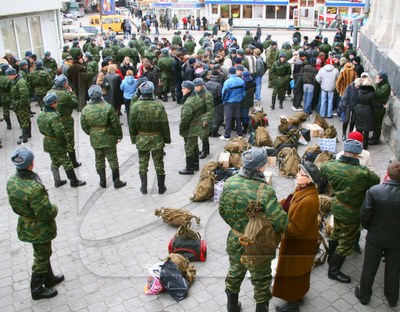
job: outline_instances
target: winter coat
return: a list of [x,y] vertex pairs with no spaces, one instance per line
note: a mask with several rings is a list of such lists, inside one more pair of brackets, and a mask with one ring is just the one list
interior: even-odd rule
[[381,82],[375,86],[376,100],[377,107],[380,107],[388,102],[391,92],[391,87],[389,83],[390,82]]
[[321,85],[321,89],[324,91],[334,91],[335,89],[336,83],[337,77],[338,79],[339,74],[338,70],[332,65],[329,64],[324,66],[324,67],[320,69],[316,77],[316,81],[320,83]]
[[351,84],[356,78],[358,78],[357,74],[354,69],[354,65],[349,62],[347,63],[346,63],[339,75],[336,82],[336,90],[338,91],[339,95],[339,96],[343,96],[344,93],[347,86]]
[[254,106],[254,96],[256,89],[256,85],[254,80],[250,80],[252,81],[245,82],[246,94],[246,95],[242,102],[241,103],[241,108],[243,108],[247,110],[247,111],[251,109],[250,108]]
[[122,92],[120,88],[120,85],[122,81],[121,77],[116,74],[110,73],[105,76],[104,81],[108,81],[109,85],[109,89],[108,89],[106,94],[103,97],[106,102],[110,104],[115,108],[117,108],[123,101],[122,96]]
[[195,72],[194,67],[189,65],[187,61],[182,67],[182,77],[183,81],[189,80],[192,81],[195,79]]
[[356,129],[360,131],[370,131],[374,130],[374,109],[376,100],[375,99],[375,89],[371,86],[361,86],[358,93],[358,103],[355,109],[356,115]]
[[349,122],[351,117],[350,114],[353,110],[353,113],[358,103],[358,92],[359,90],[355,87],[355,83],[354,82],[347,86],[347,87],[342,95],[338,110],[338,112],[339,116],[342,112],[346,112],[344,121],[342,122]]
[[263,76],[265,72],[264,67],[264,61],[262,56],[261,56],[256,59],[256,71],[254,75],[255,76]]
[[223,84],[222,94],[223,102],[226,103],[240,103],[244,98],[246,94],[245,87],[245,82],[240,78],[235,75],[230,75],[229,79],[225,81],[224,86]]
[[306,64],[301,70],[299,74],[299,75],[301,78],[303,84],[315,84],[316,80],[316,76],[318,72],[315,66],[316,65]]
[[217,106],[221,104],[222,102],[222,84],[218,79],[218,77],[211,77],[210,80],[205,83],[205,88],[212,94],[214,101],[214,106]]
[[137,85],[136,84],[136,79],[132,76],[126,76],[124,80],[122,82],[120,86],[121,91],[123,91],[123,95],[124,99],[132,99],[132,98],[136,92]]

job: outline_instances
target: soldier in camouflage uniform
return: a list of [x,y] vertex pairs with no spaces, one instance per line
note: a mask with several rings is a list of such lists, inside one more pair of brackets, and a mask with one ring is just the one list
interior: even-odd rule
[[[244,248],[239,241],[239,237],[243,237],[246,226],[249,221],[245,211],[248,205],[252,201],[256,201],[258,193],[260,191],[259,202],[262,207],[262,211],[271,223],[274,230],[279,233],[283,233],[285,229],[287,221],[287,215],[282,209],[277,200],[275,192],[266,182],[263,172],[267,166],[268,159],[266,151],[261,148],[253,148],[242,153],[243,166],[238,174],[226,180],[224,186],[219,203],[219,213],[226,223],[231,227],[227,239],[227,252],[230,264],[228,273],[225,282],[228,301],[227,306],[228,311],[240,311],[240,305],[238,298],[241,284],[248,270],[251,276],[251,280],[254,287],[254,298],[257,304],[256,311],[268,311],[269,301],[272,297],[270,289],[271,279],[271,262],[275,256],[266,256],[264,261],[259,265],[243,263],[241,261],[241,257],[244,253]],[[263,182],[265,184],[261,191],[258,189]]]
[[242,40],[242,44],[241,47],[244,51],[253,40],[253,36],[251,34],[249,30],[247,30],[245,35]]
[[190,81],[185,81],[182,83],[183,105],[181,113],[181,121],[179,127],[179,133],[184,138],[186,159],[186,167],[178,172],[179,174],[188,175],[192,175],[195,171],[199,170],[199,160],[198,137],[204,132],[203,120],[203,116],[207,111],[206,101],[201,101],[194,91],[194,83]]
[[48,70],[52,79],[54,79],[57,73],[58,66],[56,61],[55,59],[51,57],[51,53],[50,51],[46,51],[45,53],[45,57],[42,59],[43,65],[44,68]]
[[197,44],[196,43],[191,35],[188,35],[187,39],[184,44],[184,48],[187,52],[188,55],[190,55],[194,54],[194,51]]
[[264,50],[267,50],[271,45],[273,41],[271,38],[271,36],[269,33],[266,38],[262,44]]
[[30,105],[30,94],[28,84],[22,77],[21,74],[17,74],[16,70],[12,68],[8,68],[5,72],[8,78],[12,83],[10,94],[12,102],[12,107],[16,115],[21,128],[22,128],[22,134],[16,144],[26,143],[31,136],[31,125],[29,113]]
[[283,42],[281,49],[277,51],[276,59],[277,61],[280,57],[281,53],[285,53],[286,55],[286,60],[290,60],[293,56],[293,52],[291,46],[289,42],[285,42],[284,44]]
[[328,181],[335,197],[332,204],[332,212],[334,216],[334,226],[329,243],[329,255],[328,260],[329,266],[328,277],[343,283],[351,283],[351,278],[340,271],[346,257],[352,253],[354,243],[360,228],[360,209],[364,199],[367,190],[374,185],[379,184],[380,179],[375,173],[364,166],[360,166],[358,156],[362,151],[362,143],[355,140],[349,139],[344,142],[344,154],[337,160],[333,160],[322,164],[320,170],[322,178]]
[[100,52],[99,48],[96,43],[96,39],[94,38],[92,38],[90,45],[88,47],[87,52],[91,53],[93,60],[94,60],[98,63],[100,60]]
[[132,61],[134,54],[133,56],[132,50],[128,47],[122,46],[118,51],[117,58],[116,60],[117,64],[121,64],[126,56],[128,56]]
[[169,54],[169,50],[167,48],[163,48],[161,51],[162,55],[158,61],[158,66],[161,72],[160,77],[163,84],[162,91],[163,96],[162,101],[167,102],[168,100],[168,92],[171,92],[173,101],[176,101],[174,85],[174,80],[172,72],[174,60]]
[[269,71],[269,81],[273,87],[272,100],[270,107],[272,110],[275,109],[276,98],[278,95],[279,104],[279,108],[283,109],[283,103],[288,84],[290,79],[291,73],[291,67],[287,60],[285,53],[279,53],[279,60],[275,61]]
[[67,44],[63,46],[62,59],[63,60],[65,60],[68,55],[69,57],[70,53],[70,48],[68,44]]
[[12,84],[11,82],[7,77],[5,73],[8,68],[10,68],[8,64],[4,63],[0,65],[0,103],[3,109],[3,118],[5,121],[7,125],[7,129],[11,131],[12,127],[10,116],[10,110],[11,102],[10,93]]
[[118,56],[118,52],[121,47],[119,43],[118,44],[118,39],[116,38],[115,37],[112,41],[112,43],[111,48],[113,53],[112,56],[114,60],[116,60]]
[[43,68],[43,61],[39,60],[35,62],[36,69],[28,76],[28,81],[31,89],[33,93],[37,98],[37,102],[42,110],[44,105],[43,98],[46,94],[48,90],[52,89],[53,81],[51,76],[47,70]]
[[151,153],[153,160],[158,182],[158,190],[159,194],[163,194],[166,190],[165,183],[165,175],[163,158],[164,156],[164,145],[171,143],[169,124],[167,115],[164,106],[155,100],[153,93],[154,91],[154,86],[152,82],[148,81],[139,86],[141,93],[139,100],[130,108],[129,127],[132,144],[136,144],[139,155],[139,171],[141,182],[141,187],[140,189],[143,194],[147,194],[147,178],[148,164]]
[[85,39],[87,40],[86,41],[82,48],[82,52],[85,53],[87,52],[89,45],[90,47],[91,42],[91,38],[89,37]]
[[72,116],[73,109],[77,109],[78,105],[78,101],[76,95],[72,90],[68,83],[67,77],[61,73],[54,81],[54,85],[52,89],[47,93],[54,93],[58,96],[57,111],[60,116],[63,126],[67,149],[68,155],[73,165],[73,169],[78,167],[82,164],[77,161],[75,148],[74,133],[74,120]]
[[156,47],[155,45],[151,45],[149,48],[144,50],[144,58],[145,58],[151,62],[151,63],[156,65],[155,61],[156,55],[155,56]]
[[112,106],[103,100],[102,95],[102,90],[100,86],[94,85],[90,87],[88,92],[90,99],[88,105],[83,108],[81,115],[81,126],[84,132],[90,136],[90,142],[92,147],[95,151],[96,170],[100,178],[99,186],[106,189],[106,182],[105,159],[107,159],[112,170],[112,175],[115,189],[126,186],[126,182],[122,182],[120,179],[120,173],[116,145],[123,137],[121,126],[117,114]]
[[133,64],[134,68],[137,68],[137,64],[141,63],[140,62],[140,57],[138,51],[135,47],[135,41],[132,40],[128,42],[128,46],[130,50],[129,56]]
[[79,41],[73,41],[73,45],[69,52],[69,53],[72,57],[74,60],[79,58],[83,56],[83,54],[81,48],[79,46]]
[[28,67],[29,65],[27,61],[26,60],[22,60],[20,63],[20,67],[19,72],[21,75],[25,80],[26,81],[28,81],[28,77],[30,74],[29,68]]
[[10,205],[14,212],[19,216],[17,230],[18,238],[22,241],[31,243],[33,247],[33,261],[31,283],[31,295],[33,300],[51,298],[57,295],[57,290],[52,287],[64,280],[64,275],[54,275],[51,264],[50,259],[52,252],[52,245],[51,241],[56,237],[57,231],[55,219],[58,212],[57,206],[50,202],[47,191],[40,178],[33,170],[33,165],[34,155],[28,148],[23,147],[13,152],[11,159],[17,170],[16,174],[10,177],[7,183],[7,192]]
[[87,74],[87,84],[88,84],[87,88],[88,88],[93,84],[95,83],[95,77],[97,77],[98,73],[98,62],[95,60],[93,60],[93,57],[91,53],[90,52],[86,52],[84,56],[84,61],[86,62]]
[[173,37],[172,38],[171,42],[173,45],[177,45],[181,47],[183,46],[182,39],[180,35],[182,34],[180,33],[182,32],[179,31],[175,32]]
[[201,102],[205,103],[206,107],[206,111],[202,117],[203,127],[202,132],[199,136],[202,142],[202,150],[199,156],[200,159],[204,159],[210,153],[209,136],[211,129],[212,122],[213,118],[214,106],[214,101],[213,97],[210,92],[208,92],[204,85],[206,84],[202,78],[197,78],[193,80],[195,88],[195,93],[199,98]]
[[103,60],[107,57],[112,56],[113,56],[113,52],[110,46],[110,41],[106,40],[105,42],[105,46],[103,50],[101,51]]
[[54,181],[56,189],[57,188],[67,183],[65,180],[61,180],[59,171],[59,167],[62,165],[70,182],[70,187],[77,187],[82,186],[87,183],[77,179],[72,162],[67,155],[67,141],[64,130],[63,123],[59,114],[57,111],[58,96],[54,93],[49,93],[44,97],[45,109],[38,115],[37,124],[40,132],[44,135],[43,144],[44,151],[49,154],[51,161],[51,170],[53,174]]

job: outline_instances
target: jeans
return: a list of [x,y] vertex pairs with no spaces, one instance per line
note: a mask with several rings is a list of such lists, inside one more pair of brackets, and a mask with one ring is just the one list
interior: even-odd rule
[[321,90],[321,95],[320,116],[325,118],[326,117],[330,118],[332,117],[333,109],[333,101],[334,91],[329,91]]
[[236,128],[238,136],[242,136],[241,114],[241,110],[240,103],[223,103],[223,105],[225,116],[225,130],[224,137],[226,138],[230,138],[231,134],[232,126],[232,120],[234,117],[236,124]]
[[262,76],[255,76],[254,80],[256,85],[255,98],[257,100],[261,100],[261,92],[262,80]]
[[305,84],[303,85],[304,99],[304,111],[308,114],[312,114],[312,102],[314,90],[314,85],[312,84]]

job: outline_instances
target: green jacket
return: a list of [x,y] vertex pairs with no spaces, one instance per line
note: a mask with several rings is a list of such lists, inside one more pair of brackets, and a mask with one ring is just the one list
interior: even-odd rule
[[297,51],[303,47],[299,44],[292,44],[292,49],[296,51]]
[[374,185],[379,184],[380,178],[374,172],[369,170],[367,167],[359,165],[359,160],[354,158],[342,155],[338,160],[332,160],[321,165],[320,171],[322,179],[326,179],[332,188],[335,198],[332,211],[336,220],[348,224],[355,224],[360,222],[360,209],[364,199],[367,190]]
[[391,87],[389,83],[390,82],[382,82],[379,84],[375,85],[375,91],[376,105],[377,103],[380,107],[381,106],[387,103],[389,99],[391,92]]
[[268,49],[270,46],[272,42],[272,39],[265,39],[263,43],[262,44],[264,50]]
[[166,143],[171,143],[170,131],[167,113],[166,112],[164,106],[153,98],[148,99],[146,98],[141,98],[130,108],[129,123],[129,130],[132,144],[136,144],[138,150],[144,151],[159,150],[163,149]]
[[293,51],[290,49],[283,49],[283,48],[277,51],[279,52],[276,55],[276,60],[280,59],[279,58],[279,54],[281,53],[285,53],[286,55],[286,61],[290,60],[293,56]]
[[93,83],[94,78],[98,73],[98,65],[97,61],[93,60],[87,63],[87,74],[88,82],[91,86]]
[[87,42],[83,45],[82,49],[83,53],[87,52],[88,48],[91,44],[91,42]]
[[112,51],[111,47],[106,47],[108,48],[105,48],[101,51],[103,59],[104,59],[109,56],[113,56],[113,49]]
[[28,80],[30,87],[34,94],[39,95],[44,95],[48,92],[47,91],[51,89],[53,84],[53,80],[49,72],[45,69],[41,69],[39,70],[35,70],[28,76]]
[[90,52],[92,55],[93,59],[97,62],[101,61],[100,60],[100,51],[97,45],[96,45],[92,43],[88,47],[87,52]]
[[66,141],[63,124],[60,116],[57,111],[49,107],[45,107],[43,111],[39,115],[37,119],[37,123],[40,133],[44,135],[43,143],[44,151],[48,153],[62,151],[67,151]]
[[12,104],[15,111],[28,108],[30,104],[30,94],[28,85],[26,81],[22,78],[20,74],[12,81],[12,85],[11,89],[10,94],[12,100]]
[[70,54],[69,52],[63,52],[62,55],[62,60],[65,60],[67,56],[71,55]]
[[113,54],[112,55],[114,60],[118,59],[117,58],[119,49],[121,48],[120,45],[116,44],[112,44],[111,47],[111,48],[113,52]]
[[10,92],[11,91],[12,83],[7,77],[7,76],[1,73],[0,76],[0,95],[5,95],[9,96]]
[[328,58],[329,52],[331,52],[332,48],[332,46],[328,43],[322,43],[319,47],[320,51],[325,53],[325,57]]
[[82,49],[81,51],[80,47],[72,47],[70,50],[69,54],[71,55],[74,60],[75,60],[77,56],[83,57],[81,56],[83,56]]
[[123,136],[122,129],[117,114],[112,106],[103,100],[99,101],[101,102],[96,103],[89,101],[88,105],[84,107],[81,113],[81,126],[84,132],[90,136],[90,143],[93,148],[106,148],[115,146],[118,140],[121,140]]
[[214,105],[214,100],[212,95],[204,86],[203,88],[200,92],[196,92],[196,94],[202,102],[205,102],[206,106],[206,110],[202,116],[201,120],[208,124],[205,127],[207,130],[213,119]]
[[187,54],[192,55],[194,52],[196,45],[197,45],[196,42],[189,40],[184,43],[184,48],[187,52]]
[[282,87],[288,84],[290,79],[291,72],[291,68],[290,64],[286,61],[282,64],[279,59],[278,61],[275,61],[270,69],[269,74],[269,78],[274,86],[278,87]]
[[134,58],[134,57],[132,49],[128,47],[123,47],[118,50],[117,61],[118,64],[122,63],[125,57],[128,56],[132,61]]
[[273,64],[276,60],[276,58],[278,51],[277,49],[272,49],[270,46],[267,50],[266,48],[265,56],[266,54],[266,62],[268,66],[268,68],[271,68]]
[[43,63],[43,67],[47,69],[48,69],[49,73],[53,80],[54,79],[57,73],[58,66],[57,63],[54,58],[51,58],[47,59],[46,57],[42,59]]
[[190,137],[202,135],[204,130],[203,121],[203,116],[207,111],[207,106],[206,102],[201,100],[200,97],[196,96],[194,90],[191,95],[187,98],[183,105],[181,113],[181,119],[179,127],[179,132],[182,137]]
[[245,35],[242,40],[242,44],[241,46],[244,51],[253,40],[254,39],[253,36],[249,35]]
[[173,78],[173,74],[172,71],[174,60],[172,57],[168,56],[162,56],[158,61],[158,66],[159,68],[161,73],[160,78],[162,79],[169,78]]
[[72,118],[73,109],[76,109],[78,106],[78,100],[74,92],[73,91],[69,91],[63,88],[59,89],[55,87],[52,88],[52,89],[47,92],[50,93],[54,93],[56,94],[58,98],[57,111],[62,119],[67,118]]
[[57,215],[58,211],[57,207],[50,202],[47,191],[37,174],[28,170],[17,170],[16,174],[10,177],[7,183],[7,192],[10,205],[14,212],[19,215],[17,228],[18,238],[22,241],[42,244],[50,241],[56,237],[57,233],[57,229],[55,219]]
[[171,43],[175,45],[178,45],[182,47],[182,40],[180,36],[178,35],[174,35],[172,38]]
[[[229,178],[225,182],[223,190],[220,198],[219,207],[219,212],[224,221],[232,228],[239,232],[243,233],[247,224],[249,221],[245,211],[250,201],[256,201],[259,187],[261,183],[265,183],[263,190],[261,191],[260,202],[263,212],[270,222],[276,232],[283,233],[286,227],[287,221],[287,215],[278,202],[275,192],[271,186],[260,180],[246,177],[240,173]],[[231,231],[229,235],[232,235]]]

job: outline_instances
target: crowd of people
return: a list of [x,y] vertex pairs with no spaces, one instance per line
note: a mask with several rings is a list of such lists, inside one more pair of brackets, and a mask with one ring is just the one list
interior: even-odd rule
[[[387,73],[381,71],[373,80],[363,67],[355,49],[340,28],[332,44],[318,34],[311,42],[296,29],[291,42],[285,42],[280,49],[270,34],[261,41],[261,27],[255,37],[248,30],[240,45],[231,30],[221,37],[206,31],[197,43],[189,31],[193,18],[186,18],[185,34],[177,30],[171,38],[149,37],[151,16],[139,17],[143,19],[142,34],[129,33],[127,45],[111,33],[102,46],[97,39],[88,39],[81,49],[78,39],[63,47],[62,64],[57,64],[48,50],[42,60],[28,50],[24,60],[18,60],[7,50],[0,68],[0,97],[7,129],[11,130],[10,108],[15,112],[22,131],[18,144],[27,143],[31,135],[31,100],[35,97],[41,109],[36,122],[43,137],[43,150],[50,155],[55,188],[67,184],[60,176],[59,168],[63,166],[72,188],[87,184],[76,177],[74,169],[80,166],[75,153],[73,109],[79,110],[82,130],[88,135],[95,154],[95,165],[101,188],[106,188],[106,158],[112,171],[113,184],[116,189],[126,186],[126,182],[120,180],[117,145],[123,137],[120,116],[126,113],[131,142],[137,146],[139,158],[140,191],[147,195],[147,175],[149,159],[153,158],[160,194],[165,193],[164,147],[171,142],[168,118],[163,103],[171,100],[182,105],[179,133],[184,139],[186,166],[178,172],[189,176],[199,170],[199,161],[210,153],[209,137],[218,137],[222,140],[230,140],[234,128],[238,137],[245,137],[250,131],[249,109],[265,101],[261,94],[264,76],[268,72],[268,87],[273,88],[270,109],[275,109],[277,98],[280,109],[293,89],[292,109],[312,114],[314,110],[324,118],[332,118],[336,111],[343,122],[344,153],[335,161],[327,163],[319,169],[311,163],[302,164],[296,179],[297,187],[285,213],[270,186],[266,185],[260,193],[263,212],[271,219],[274,229],[283,235],[276,280],[271,294],[270,257],[263,266],[245,265],[239,261],[244,250],[237,242],[246,225],[245,206],[258,195],[259,184],[265,182],[264,170],[268,160],[265,150],[254,148],[243,154],[243,167],[238,175],[227,180],[221,198],[220,215],[232,227],[227,244],[230,266],[226,282],[229,311],[239,311],[238,293],[247,269],[251,272],[258,311],[267,311],[272,294],[287,301],[278,311],[297,311],[309,287],[310,274],[318,237],[317,219],[318,185],[323,179],[331,186],[336,197],[334,205],[335,226],[329,248],[329,278],[348,284],[351,279],[339,270],[350,252],[359,232],[361,206],[363,225],[379,232],[373,213],[377,208],[397,215],[383,198],[399,193],[400,174],[399,162],[389,165],[386,185],[369,188],[379,183],[379,178],[372,170],[360,165],[359,155],[371,144],[379,143],[381,125],[390,91]],[[40,216],[36,212],[44,207],[15,199],[22,189],[29,189],[38,196],[37,202],[45,202],[53,223],[58,210],[50,203],[38,176],[33,171],[33,152],[22,147],[11,156],[18,173],[10,179],[7,188],[11,206],[24,222],[19,224],[20,239],[34,244],[35,256],[31,288],[33,299],[50,298],[58,293],[51,287],[65,279],[52,273],[49,259],[54,232],[53,228],[39,239],[32,239],[29,222]],[[372,258],[366,259],[360,286],[355,294],[364,305],[370,300],[379,255],[385,251],[387,269],[399,278],[399,266],[394,259],[399,255],[388,246],[376,244],[382,234],[367,234],[367,249]],[[390,277],[385,292],[391,306],[397,305],[399,286]],[[389,229],[396,232],[400,221],[396,218]],[[299,266],[291,262],[300,257],[304,258]],[[373,198],[380,198],[383,204],[377,204]],[[349,123],[351,136],[346,137]],[[354,126],[359,135],[354,139]],[[296,291],[287,291],[295,284]],[[199,150],[198,137],[203,145]],[[178,23],[172,19],[173,28]],[[374,136],[369,139],[370,130]]]

